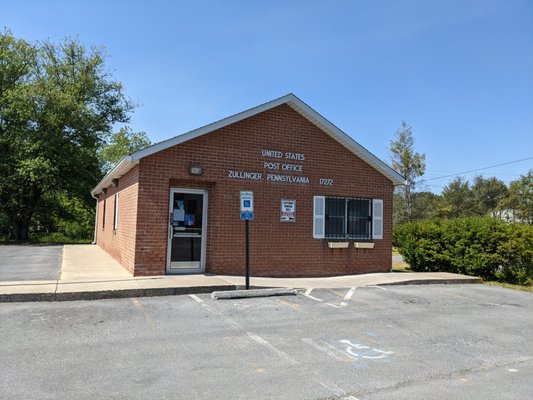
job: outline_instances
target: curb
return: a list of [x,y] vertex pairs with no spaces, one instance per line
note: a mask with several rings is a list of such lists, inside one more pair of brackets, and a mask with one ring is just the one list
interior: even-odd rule
[[243,290],[221,291],[215,291],[211,293],[211,298],[215,300],[224,299],[253,298],[258,297],[284,296],[289,295],[296,295],[297,293],[295,289],[291,288],[275,288],[273,289],[257,289]]
[[[296,294],[296,289],[278,288],[270,288],[262,286],[252,286],[252,290],[244,290],[242,285],[231,285],[180,287],[152,288],[126,289],[95,291],[68,292],[56,293],[22,293],[0,294],[0,303],[21,302],[40,302],[73,301],[115,299],[135,297],[149,297],[196,294],[211,293],[215,292],[228,294],[222,296],[232,296],[230,297],[217,297],[218,299],[262,297],[275,296],[292,295]],[[461,279],[420,279],[376,284],[371,286],[427,285],[440,284],[444,285],[457,284],[478,284],[483,282],[481,278],[472,277]]]
[[424,279],[404,281],[377,284],[374,286],[387,286],[410,285],[426,285],[441,284],[445,285],[456,284],[479,284],[483,282],[482,278],[472,277],[473,278],[455,279]]
[[28,293],[6,294],[0,294],[0,303],[5,302],[44,302],[67,301],[96,300],[125,298],[136,297],[148,297],[195,294],[210,293],[214,291],[231,291],[236,289],[236,285],[223,285],[221,286],[210,286],[182,287],[126,289],[120,290],[88,291],[78,292],[48,293]]

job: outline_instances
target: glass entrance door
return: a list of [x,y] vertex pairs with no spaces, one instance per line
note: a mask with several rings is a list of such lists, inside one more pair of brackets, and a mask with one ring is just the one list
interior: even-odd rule
[[206,191],[187,189],[172,189],[170,195],[169,257],[167,268],[167,273],[179,273],[202,272],[205,270],[205,233],[207,202],[207,195]]

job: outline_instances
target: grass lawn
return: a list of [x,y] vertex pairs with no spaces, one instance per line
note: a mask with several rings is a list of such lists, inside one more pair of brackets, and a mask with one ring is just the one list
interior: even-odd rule
[[392,264],[392,272],[413,272],[408,264],[402,261],[393,261]]
[[524,285],[519,285],[500,282],[488,281],[490,282],[483,282],[484,284],[492,286],[497,286],[505,288],[524,291],[528,292],[533,293],[533,286],[531,285],[528,286]]
[[[392,263],[392,272],[412,272],[409,265],[404,261],[397,261],[393,260]],[[393,257],[397,256],[401,256],[401,255],[397,250],[396,248],[393,248],[392,255]]]
[[36,236],[31,236],[29,240],[25,241],[20,241],[8,240],[6,235],[0,235],[0,245],[3,244],[88,244],[92,243],[92,239],[76,239],[72,238],[56,233],[51,233],[53,234],[48,234]]

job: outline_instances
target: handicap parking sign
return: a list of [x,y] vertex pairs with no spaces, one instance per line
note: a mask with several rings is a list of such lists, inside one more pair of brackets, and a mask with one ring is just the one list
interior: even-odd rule
[[243,220],[253,220],[254,218],[254,213],[252,212],[241,212],[240,215],[240,219]]
[[251,191],[241,191],[240,194],[240,211],[241,213],[248,212],[252,212],[254,211],[253,202],[253,192]]

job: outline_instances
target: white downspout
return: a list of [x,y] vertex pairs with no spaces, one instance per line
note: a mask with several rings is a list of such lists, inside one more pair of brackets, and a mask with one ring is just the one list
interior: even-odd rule
[[98,216],[99,202],[99,198],[94,196],[91,192],[91,195],[96,201],[95,221],[94,226],[95,224],[94,231],[93,240],[92,244],[96,244],[97,242],[97,230]]

